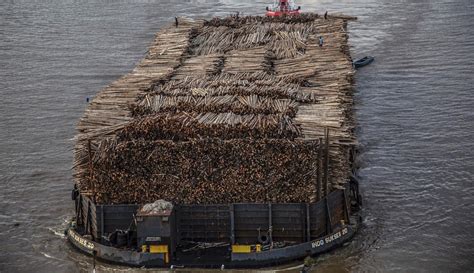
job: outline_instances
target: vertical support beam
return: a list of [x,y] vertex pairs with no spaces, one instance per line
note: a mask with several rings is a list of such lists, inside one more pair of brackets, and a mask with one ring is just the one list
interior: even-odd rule
[[231,245],[234,245],[235,243],[235,225],[234,208],[234,204],[230,204],[229,206],[230,214],[230,230],[231,232],[230,237],[231,241]]
[[[209,206],[205,206],[204,205],[203,210],[204,215],[208,215],[208,214],[211,209]],[[205,219],[203,222],[205,226],[206,231],[209,231],[210,229],[209,225],[209,221],[205,221]],[[209,241],[210,236],[211,237],[209,232],[206,232],[204,233],[205,241]],[[219,208],[217,208],[217,215],[219,215]]]
[[96,240],[96,237],[94,233],[94,226],[92,214],[92,208],[93,202],[91,201],[89,201],[88,207],[88,211],[87,215],[89,224],[89,233],[94,241]]
[[356,148],[355,146],[351,146],[350,153],[350,160],[351,168],[351,172],[354,173],[356,172],[356,168],[355,164],[356,158]]
[[174,222],[172,226],[174,231],[173,242],[174,240],[173,245],[175,246],[181,241],[180,228],[179,222],[180,224],[180,215],[181,207],[178,205],[177,205],[173,207],[174,213],[173,222]]
[[324,193],[326,198],[329,192],[329,129],[327,128],[325,128],[325,167],[324,174],[325,172],[324,179]]
[[96,210],[98,208],[100,208],[101,212],[100,213],[101,222],[100,220],[100,230],[101,228],[100,234],[101,238],[100,236],[100,242],[102,242],[102,238],[104,237],[104,205],[99,205],[101,206],[96,206]]
[[307,242],[311,241],[311,231],[310,214],[310,204],[308,203],[306,203],[306,240]]
[[89,183],[90,189],[92,192],[92,200],[94,203],[94,205],[96,201],[95,192],[95,186],[93,183],[93,173],[92,154],[91,141],[92,140],[88,139],[88,150],[89,168],[89,175],[90,173],[89,179]]
[[269,226],[268,231],[270,242],[271,243],[273,242],[272,233],[272,221],[273,223],[272,218],[272,205],[270,202],[268,205],[268,212]]
[[322,168],[323,170],[323,164],[322,159],[323,149],[322,144],[323,146],[323,139],[321,138],[319,138],[318,150],[317,161],[317,183],[316,187],[317,195],[317,200],[315,201],[320,201],[322,197],[322,186],[323,176],[322,178],[323,173]]
[[349,207],[347,201],[348,203],[348,200],[346,192],[347,189],[343,189],[343,205],[345,216],[345,220],[347,224],[350,224]]
[[78,226],[79,226],[83,224],[82,217],[82,194],[80,194],[79,193],[78,198],[76,198],[77,205],[76,210],[76,222]]
[[[173,260],[176,252],[177,238],[177,230],[176,211],[175,207],[173,207],[171,217],[169,218],[170,224],[170,241],[169,246],[170,244],[170,249],[169,256],[170,260]],[[137,223],[136,220],[136,216],[134,212],[133,216],[133,220],[136,228]]]
[[325,197],[326,213],[326,234],[328,234],[332,233],[332,227],[331,214],[328,201],[328,196]]
[[89,234],[92,235],[90,231],[90,201],[85,202],[87,203],[87,211],[85,217],[85,234]]

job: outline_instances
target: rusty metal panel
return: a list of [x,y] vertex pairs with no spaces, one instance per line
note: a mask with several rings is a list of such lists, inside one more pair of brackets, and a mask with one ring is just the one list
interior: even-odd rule
[[320,237],[326,234],[326,222],[327,224],[326,215],[326,208],[325,204],[324,199],[323,200],[317,203],[310,204],[310,221],[311,239],[315,239]]
[[330,193],[327,198],[328,198],[328,202],[331,220],[332,226],[333,229],[341,226],[341,221],[346,219],[345,218],[345,204],[344,195],[343,191],[335,191]]

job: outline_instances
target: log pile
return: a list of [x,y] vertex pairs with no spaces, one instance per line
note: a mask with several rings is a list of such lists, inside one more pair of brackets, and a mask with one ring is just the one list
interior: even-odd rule
[[[301,16],[273,18],[249,16],[244,17],[232,16],[197,22],[180,19],[179,27],[171,26],[160,32],[145,58],[135,70],[102,91],[94,100],[79,123],[75,155],[74,176],[81,191],[92,196],[99,203],[109,204],[128,203],[149,203],[162,199],[175,203],[202,204],[241,202],[313,202],[318,193],[323,196],[332,190],[343,186],[351,171],[350,151],[355,144],[352,113],[352,89],[353,73],[346,35],[347,17],[330,17],[327,21],[314,14],[306,14]],[[323,174],[322,153],[329,155],[328,192],[316,184]],[[330,149],[325,152],[322,145],[326,127],[330,129]],[[316,44],[321,34],[327,43],[321,48]]]
[[298,79],[272,76],[264,72],[258,72],[256,73],[226,74],[224,73],[213,77],[201,78],[189,77],[180,81],[169,81],[162,84],[154,85],[150,88],[151,91],[147,94],[158,94],[174,96],[185,96],[189,95],[198,96],[211,96],[238,95],[242,96],[257,95],[273,98],[290,98],[299,102],[316,102],[316,94],[302,91],[305,81]]
[[192,74],[193,77],[205,77],[211,75],[219,74],[222,69],[224,62],[223,55],[217,54],[202,56],[196,56],[195,58],[191,58],[185,59],[182,63],[173,73],[173,79],[178,80],[183,79],[188,77]]
[[221,113],[216,113],[180,112],[178,113],[161,113],[148,116],[135,120],[127,125],[116,133],[119,140],[130,140],[137,139],[154,140],[158,139],[179,141],[183,141],[208,137],[225,139],[244,138],[288,138],[292,139],[300,134],[299,130],[293,123],[291,117],[284,115],[270,115],[259,114],[239,115],[231,112]]
[[226,55],[225,64],[223,69],[223,73],[233,74],[248,73],[253,73],[261,71],[271,71],[272,67],[271,57],[269,56],[270,52],[263,47],[257,47],[249,49],[231,50]]
[[250,202],[261,202],[265,200],[277,202],[308,202],[315,189],[313,184],[307,182],[316,180],[315,164],[317,157],[317,141],[296,141],[265,139],[259,140],[248,138],[225,140],[218,138],[207,138],[202,140],[184,141],[146,141],[142,140],[110,142],[101,146],[96,152],[93,168],[95,172],[91,182],[95,184],[96,198],[99,203],[142,203],[146,200],[155,200],[162,199],[177,203],[193,204],[198,203],[210,204],[215,203]]

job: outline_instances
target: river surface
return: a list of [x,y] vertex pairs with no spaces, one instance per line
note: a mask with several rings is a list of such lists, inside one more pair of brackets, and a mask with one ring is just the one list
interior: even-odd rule
[[[350,41],[354,58],[369,55],[377,56],[375,63],[357,72],[356,113],[359,139],[361,144],[360,168],[361,185],[364,198],[364,221],[362,229],[349,245],[319,258],[313,272],[474,272],[474,0],[416,0],[408,1],[386,0],[307,0],[297,2],[305,11],[340,12],[359,17],[359,21],[350,23]],[[143,56],[155,33],[175,16],[203,17],[227,14],[238,11],[248,14],[262,14],[268,1],[194,0],[139,0],[135,1],[109,0],[76,1],[68,0],[23,1],[2,0],[0,7],[0,272],[91,272],[91,259],[75,252],[66,244],[62,232],[73,213],[73,204],[70,199],[73,137],[76,123],[86,107],[86,98],[132,69]],[[142,272],[135,269],[99,264],[99,272]]]

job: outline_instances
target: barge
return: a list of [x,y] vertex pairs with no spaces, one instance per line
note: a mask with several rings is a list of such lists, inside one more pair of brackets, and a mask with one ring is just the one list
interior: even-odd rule
[[[354,70],[348,47],[347,22],[356,18],[341,15],[321,17],[315,13],[281,17],[233,16],[208,20],[192,20],[180,18],[158,33],[146,56],[133,71],[103,89],[89,104],[77,127],[74,170],[75,185],[72,194],[75,205],[75,216],[66,232],[68,241],[80,251],[107,262],[143,267],[205,267],[246,268],[272,266],[315,255],[331,250],[349,241],[357,231],[360,200],[355,161],[357,142],[354,135],[354,120],[352,116]],[[324,37],[324,47],[318,44],[319,37]]]
[[333,191],[321,201],[314,203],[270,203],[264,204],[250,203],[195,205],[160,206],[152,212],[143,212],[143,205],[96,205],[88,196],[72,191],[75,201],[76,215],[66,231],[67,238],[74,247],[84,253],[95,257],[106,262],[139,267],[161,267],[252,268],[273,266],[324,253],[344,244],[352,238],[357,230],[359,223],[358,211],[360,202],[357,180],[352,179],[344,190]]

